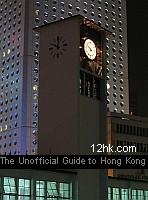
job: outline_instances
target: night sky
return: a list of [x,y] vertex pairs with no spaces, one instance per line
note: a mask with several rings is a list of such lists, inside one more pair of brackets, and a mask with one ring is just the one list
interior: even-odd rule
[[144,116],[148,116],[148,63],[148,0],[140,0],[142,1],[134,0],[136,1],[131,0],[127,0],[127,18],[128,26],[127,24],[128,32],[128,56],[129,66],[128,64],[129,69],[130,97],[131,103],[133,98],[135,98],[136,108],[136,114]]
[[[128,40],[129,50],[128,48],[129,54],[129,64],[132,71],[129,72],[135,73],[137,70],[141,73],[139,70],[139,66],[140,66],[148,72],[148,0],[144,0],[138,1],[127,0],[127,4],[128,24]],[[135,70],[132,69],[134,68]]]

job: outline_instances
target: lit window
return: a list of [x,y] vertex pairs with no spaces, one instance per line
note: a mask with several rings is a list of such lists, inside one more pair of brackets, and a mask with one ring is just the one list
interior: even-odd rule
[[35,93],[33,99],[36,100],[38,99],[38,95],[36,94]]
[[8,56],[10,54],[11,50],[9,48],[7,51]]
[[23,179],[19,179],[19,183],[18,188],[19,186],[18,191],[18,196],[19,194],[18,199],[19,200],[30,200],[30,180]]
[[33,88],[34,91],[37,91],[38,87],[37,85],[34,85]]
[[50,200],[52,198],[60,198],[61,200],[63,199],[67,200],[70,199],[70,184],[66,183],[49,182],[47,182],[47,183],[47,200]]
[[115,200],[119,200],[120,199],[120,195],[119,188],[113,188],[113,199]]
[[5,200],[9,199],[14,200],[16,199],[16,192],[17,194],[16,189],[16,183],[15,178],[8,177],[4,177],[3,182],[4,180],[3,191],[3,199]]
[[111,195],[112,197],[111,191],[111,187],[108,187],[108,200],[112,200]]
[[137,200],[144,200],[144,191],[142,190],[137,190],[138,196]]
[[132,200],[137,200],[136,190],[132,190]]
[[38,16],[40,12],[39,10],[35,10],[36,17],[37,16]]
[[5,57],[6,55],[6,53],[4,51],[2,56]]
[[110,84],[108,82],[107,84],[107,88],[109,91],[110,87]]
[[3,130],[2,126],[0,126],[0,132],[4,131]]
[[58,184],[55,182],[47,182],[47,196],[50,197],[58,197],[59,196],[58,193]]
[[121,200],[128,200],[128,189],[123,189],[122,187],[121,192]]
[[63,199],[67,198],[68,200],[69,196],[69,184],[67,183],[60,183],[60,188],[59,189],[60,193],[60,197],[64,198]]
[[36,200],[44,200],[45,198],[45,181],[36,181]]
[[6,123],[5,128],[6,131],[8,127],[8,126]]
[[148,191],[145,191],[145,200],[148,200]]

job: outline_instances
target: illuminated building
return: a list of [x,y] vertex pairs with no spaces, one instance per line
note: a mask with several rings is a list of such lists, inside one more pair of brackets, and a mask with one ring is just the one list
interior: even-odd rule
[[70,174],[58,172],[54,172],[37,170],[23,170],[23,174],[22,175],[22,170],[2,170],[1,168],[0,179],[1,183],[0,190],[2,191],[0,195],[0,199],[7,200],[9,199],[14,200],[18,199],[21,200],[39,200],[44,199],[49,200],[56,199],[54,200],[61,199],[69,200],[76,199],[76,194],[77,190],[75,182],[76,180],[76,175],[74,174]]
[[108,200],[115,200],[119,199],[132,200],[147,200],[148,198],[148,189],[147,191],[148,186],[147,181],[137,180],[123,179],[110,177],[108,181],[108,186],[109,184],[108,191]]
[[[112,155],[147,155],[148,151],[148,119],[143,117],[136,116],[123,114],[113,113],[108,113],[107,118],[108,140],[108,144],[114,146]],[[147,192],[148,184],[148,169],[142,169],[143,164],[146,163],[141,160],[141,169],[108,169],[108,200],[114,199],[124,199],[128,200],[133,199],[137,200],[138,199],[143,200],[141,199],[148,200],[148,190]],[[119,148],[119,150],[123,152],[117,152],[116,148],[120,146],[123,149]],[[135,148],[131,148],[134,146]]]
[[[132,155],[136,154],[137,155],[147,155],[148,151],[148,140],[147,142],[148,134],[148,119],[143,117],[128,115],[123,115],[116,113],[108,113],[107,119],[108,121],[108,143],[114,146],[114,152],[110,154],[124,155],[128,155],[128,154]],[[125,178],[138,179],[143,180],[147,180],[148,176],[148,172],[147,169],[136,169],[138,170],[128,169],[124,170],[120,169],[109,170],[109,175],[114,177]],[[122,152],[115,152],[115,151],[118,146],[122,147],[123,148],[118,150]],[[131,148],[134,147],[136,148]]]
[[[18,154],[36,154],[38,149],[38,143],[37,139],[38,129],[38,90],[39,68],[39,33],[33,32],[33,28],[52,22],[79,14],[92,20],[113,33],[106,40],[107,85],[108,105],[108,110],[111,112],[123,113],[128,114],[129,105],[128,94],[128,76],[127,53],[127,41],[126,18],[126,0],[87,0],[83,1],[77,0],[67,0],[63,1],[57,0],[15,0],[11,1],[1,0],[0,3],[0,51],[0,112],[0,153],[13,155]],[[22,198],[28,200],[33,193],[21,193],[21,188],[29,188],[30,180],[30,175],[23,176],[19,177],[7,171],[7,174],[1,175],[1,180],[4,186],[4,193],[0,193],[2,198],[9,199]],[[55,185],[59,188],[59,192],[63,195],[63,191],[60,187],[61,180],[56,180],[56,178],[48,179],[47,182],[43,180],[44,178],[38,177],[33,183],[33,187],[38,187],[38,192],[41,188],[41,196],[33,194],[35,199],[42,199],[44,191],[55,195],[58,191],[52,192],[50,186],[55,187]],[[112,199],[114,192],[115,198],[117,200],[123,191],[125,199],[125,194],[131,194],[131,189],[126,190],[127,186],[120,184],[117,179],[116,184],[109,182],[109,198]],[[139,191],[133,188],[133,194],[132,198],[137,200],[137,196],[143,194],[147,195],[146,187],[142,190],[139,184]],[[44,185],[50,185],[45,190]],[[72,198],[69,196],[65,196],[66,199]],[[67,183],[64,187],[70,187]],[[132,197],[128,195],[129,199]]]
[[[0,169],[0,182],[1,180],[0,191],[1,189],[0,199],[7,200],[17,200],[15,199],[24,200],[54,200],[59,200],[57,199],[66,200],[78,200],[77,174],[73,173],[61,172],[60,170],[55,172],[53,171],[31,170],[18,170],[14,169],[10,170],[4,169]],[[119,199],[134,200],[147,200],[148,196],[147,181],[138,181],[126,179],[117,179],[113,178],[109,178],[108,183],[109,187],[108,188],[108,196],[107,200],[115,200]],[[91,186],[90,189],[88,192],[92,190]],[[87,192],[84,193],[88,194]]]
[[126,17],[126,4],[125,0],[110,1],[100,0],[87,1],[74,0],[63,1],[51,0],[53,1],[46,0],[42,1],[36,0],[28,0],[24,1],[20,0],[9,1],[1,0],[0,5],[0,31],[1,35],[0,40],[1,47],[0,52],[0,73],[1,77],[0,84],[0,133],[1,131],[0,150],[1,154],[36,154],[38,141],[37,142],[38,118],[38,102],[39,52],[39,34],[34,32],[33,33],[33,28],[51,22],[78,14],[80,14],[93,20],[103,27],[112,32],[111,36],[107,37],[106,41],[107,57],[107,77],[108,81],[107,85],[108,103],[108,107],[109,111],[128,113],[128,77],[127,54]]

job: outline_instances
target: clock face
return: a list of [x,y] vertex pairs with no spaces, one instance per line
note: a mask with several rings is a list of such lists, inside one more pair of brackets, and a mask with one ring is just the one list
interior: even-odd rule
[[66,50],[66,48],[68,45],[65,39],[61,36],[56,36],[55,40],[54,38],[53,40],[49,45],[49,49],[50,55],[54,57],[55,58],[59,58],[63,55]]
[[93,60],[96,58],[96,47],[94,42],[90,39],[86,39],[84,43],[84,48],[86,56],[90,59]]

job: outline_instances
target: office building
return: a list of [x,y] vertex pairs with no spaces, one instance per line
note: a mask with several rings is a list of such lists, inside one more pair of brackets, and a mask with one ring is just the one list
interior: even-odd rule
[[[39,86],[40,90],[39,97],[39,128],[39,132],[37,136],[33,129],[33,135],[38,138],[32,142],[37,146],[36,153],[43,154],[59,154],[63,153],[68,154],[79,154],[88,153],[93,140],[97,140],[105,141],[106,132],[105,131],[106,123],[105,119],[106,115],[106,85],[105,74],[106,70],[105,63],[105,40],[104,29],[99,26],[92,21],[86,19],[83,17],[78,16],[42,26],[35,29],[35,35],[39,36],[36,30],[40,32],[40,41],[39,45],[41,50],[40,55],[40,79]],[[22,55],[27,66],[23,71],[22,96],[22,119],[21,132],[18,145],[21,148],[19,154],[32,154],[26,149],[30,144],[30,131],[32,127],[27,125],[30,113],[28,102],[26,100],[31,98],[29,85],[30,73],[31,68],[28,67],[32,60],[27,47],[29,47],[29,35],[26,34],[26,44],[24,44],[24,55]],[[80,199],[106,199],[106,175],[105,170],[78,170],[77,179],[79,190],[78,194]],[[33,90],[37,92],[38,84],[33,85]],[[74,27],[73,34],[76,30],[72,40],[71,36],[71,31]],[[88,195],[83,189],[87,190],[92,187]],[[34,126],[37,127],[37,122],[34,120]],[[97,119],[100,119],[101,123],[97,124]],[[30,19],[26,14],[26,20]],[[101,132],[105,133],[102,138]],[[51,120],[51,125],[47,125]],[[38,55],[36,51],[34,55]],[[51,65],[51,69],[47,67]],[[89,127],[85,125],[89,123]],[[25,135],[25,130],[28,133]],[[92,136],[92,129],[94,133]],[[47,42],[49,38],[51,40]]]
[[127,200],[147,200],[148,198],[148,192],[147,187],[148,189],[148,185],[147,181],[141,180],[136,181],[136,180],[117,178],[109,177],[108,184],[108,200],[126,199]]
[[31,200],[29,199],[35,200],[44,199],[49,200],[56,199],[54,200],[60,199],[64,199],[68,200],[77,199],[77,191],[76,178],[76,174],[72,173],[66,173],[49,171],[33,170],[15,170],[17,169],[9,170],[4,169],[6,170],[1,169],[0,176],[1,185],[0,188],[1,193],[0,195],[0,199],[7,200],[9,199],[14,200],[18,199],[21,200]]
[[[127,47],[126,12],[126,0],[112,0],[108,1],[102,0],[88,0],[84,1],[76,0],[69,0],[65,1],[55,0],[46,0],[42,1],[36,0],[15,0],[11,1],[5,0],[0,0],[0,42],[1,46],[0,51],[0,76],[1,74],[0,84],[0,154],[36,154],[38,150],[38,142],[37,138],[38,130],[38,103],[39,55],[39,40],[40,36],[37,32],[33,31],[33,28],[75,15],[79,14],[92,20],[104,28],[112,32],[112,34],[106,38],[107,88],[108,102],[108,110],[112,112],[129,114],[128,81]],[[56,199],[77,199],[75,181],[78,181],[75,174],[68,176],[67,171],[62,177],[61,173],[40,172],[28,170],[24,170],[22,175],[20,170],[1,170],[1,199]],[[126,177],[132,179],[135,174],[124,173],[112,171],[110,175],[116,177],[116,180],[110,177],[108,183],[108,199],[148,199],[147,185],[144,181],[146,178],[146,171],[141,170],[139,176],[141,179],[137,182],[132,180],[125,180]],[[135,141],[139,152],[144,152],[147,148],[147,144],[141,136],[146,137],[148,126],[141,124],[136,128],[134,119],[130,126],[125,123],[119,123],[116,128],[124,132],[124,127],[128,132],[125,134],[134,134],[128,130],[137,130]],[[121,144],[131,142],[124,137],[117,136],[116,143]],[[82,185],[86,174],[82,172],[82,176],[78,178]],[[86,192],[85,196],[89,197]],[[93,176],[90,172],[89,176]],[[92,184],[88,184],[87,188]],[[98,190],[100,194],[100,186]]]
[[[107,119],[108,123],[108,143],[114,146],[114,152],[111,152],[111,154],[115,155],[147,155],[148,151],[148,139],[147,141],[148,135],[148,120],[147,118],[129,115],[114,113],[108,113]],[[146,181],[148,178],[148,170],[146,169],[116,169],[112,169],[114,170],[109,170],[109,176],[111,176],[119,178],[126,178]],[[119,146],[123,147],[121,148],[118,150],[122,152],[117,152],[117,147]]]
[[[19,170],[13,169],[14,170],[6,169],[2,170],[1,168],[0,173],[0,179],[1,183],[0,188],[1,193],[0,195],[0,199],[6,200],[9,199],[17,200],[15,199],[24,200],[37,200],[41,199],[48,200],[59,200],[57,199],[75,200],[79,199],[77,193],[78,195],[77,174],[75,173],[61,173],[60,170],[55,172],[51,171],[33,170],[27,170],[23,169]],[[115,200],[119,199],[134,200],[148,200],[148,195],[147,182],[143,181],[135,181],[127,179],[116,179],[110,177],[108,181],[108,195],[107,200]],[[88,195],[92,188],[90,187],[86,194]]]
[[[148,120],[147,118],[130,115],[114,113],[108,113],[107,118],[108,139],[108,143],[115,147],[113,149],[114,152],[110,152],[110,154],[115,155],[147,155],[148,151]],[[108,169],[108,200],[115,199],[126,199],[128,200],[133,199],[138,200],[136,199],[141,199],[148,200],[148,194],[147,190],[148,186],[148,169],[142,169],[143,164],[145,164],[145,160],[140,159],[141,169]],[[119,151],[123,152],[117,152],[117,149],[120,145]]]

